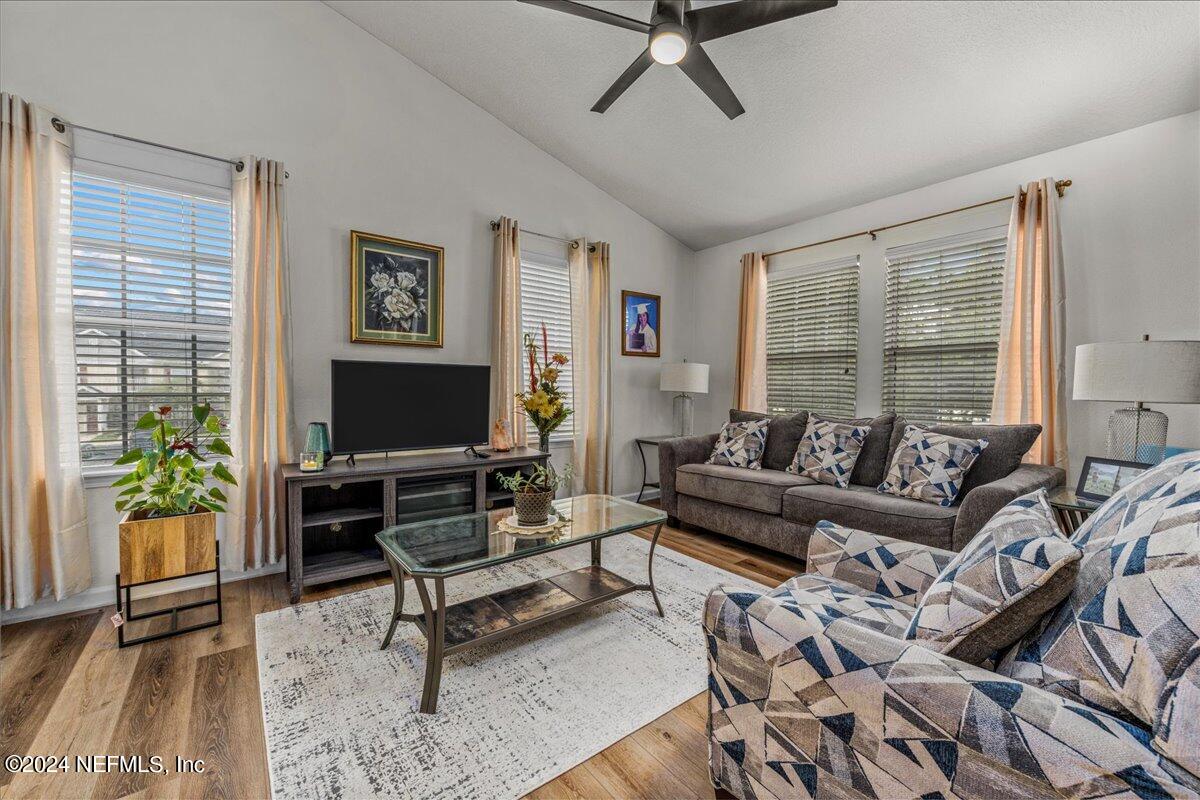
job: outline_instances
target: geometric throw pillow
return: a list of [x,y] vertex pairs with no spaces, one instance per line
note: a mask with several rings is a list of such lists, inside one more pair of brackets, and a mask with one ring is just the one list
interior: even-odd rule
[[786,472],[804,476],[843,489],[849,484],[850,477],[867,436],[871,430],[869,426],[857,426],[829,421],[814,413],[810,413],[804,435]]
[[[1120,716],[1137,718],[1147,729],[1160,722],[1170,697],[1168,688],[1200,636],[1200,454],[1192,452],[1173,457],[1133,479],[1090,515],[1070,540],[1083,551],[1073,594],[1044,623],[1003,654],[996,672]],[[1180,724],[1175,710],[1170,727]],[[1173,703],[1179,704],[1178,688]]]
[[1200,775],[1200,643],[1194,644],[1178,666],[1164,693],[1163,705],[1154,729],[1153,747],[1195,775]]
[[988,443],[986,439],[967,439],[929,432],[915,425],[907,425],[903,436],[895,452],[886,478],[878,487],[878,491],[925,501],[947,507],[953,504],[962,487],[967,472]]
[[994,515],[937,578],[922,599],[903,638],[920,641],[925,647],[975,665],[1002,648],[1007,647],[1037,625],[1043,615],[1060,604],[1072,591],[1081,553],[1060,531],[1043,488],[1012,501]]
[[724,425],[712,452],[706,463],[746,468],[760,471],[770,420],[768,419],[740,422],[729,422]]

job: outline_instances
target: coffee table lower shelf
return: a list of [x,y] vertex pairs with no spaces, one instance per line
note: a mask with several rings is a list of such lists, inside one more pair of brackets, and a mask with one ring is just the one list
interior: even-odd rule
[[[443,656],[540,625],[634,591],[649,590],[649,586],[634,583],[601,566],[588,566],[489,595],[464,601],[445,608]],[[405,615],[401,618],[413,622],[429,638],[424,615]]]

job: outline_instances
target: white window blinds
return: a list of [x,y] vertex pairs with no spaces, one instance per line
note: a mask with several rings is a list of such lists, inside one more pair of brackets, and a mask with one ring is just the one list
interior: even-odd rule
[[887,274],[884,337],[884,370],[882,378],[882,405],[912,421],[981,422],[989,420],[996,365],[1007,229],[1002,226],[886,250]]
[[826,262],[804,268],[769,273],[767,299],[767,398],[771,412],[810,410],[834,417],[852,417],[856,406],[856,373],[858,334],[859,268],[858,255]]
[[[567,261],[546,255],[523,253],[521,261],[521,310],[523,332],[534,334],[537,343],[539,362],[543,361],[541,327],[545,323],[550,354],[561,353],[572,359],[572,319],[570,279]],[[574,408],[572,362],[560,370],[559,384],[570,406]],[[551,441],[571,441],[573,434],[573,416],[569,416],[551,435]],[[536,444],[538,434],[534,425],[526,419],[528,440]],[[523,387],[528,386],[527,364],[523,372]]]
[[171,171],[171,157],[154,152],[144,162],[150,169],[131,168],[131,154],[80,142],[78,148],[94,158],[77,157],[72,180],[72,245],[78,416],[84,466],[106,466],[126,449],[145,443],[132,431],[137,418],[153,407],[170,405],[177,425],[190,419],[192,405],[208,401],[223,419],[229,419],[232,270],[232,218],[227,164],[214,171],[225,187],[198,181],[192,163]]

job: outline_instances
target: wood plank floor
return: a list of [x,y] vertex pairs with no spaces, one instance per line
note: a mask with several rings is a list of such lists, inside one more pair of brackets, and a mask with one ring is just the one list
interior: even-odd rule
[[[25,774],[0,773],[0,798],[266,798],[269,788],[255,654],[254,615],[288,605],[284,578],[281,574],[224,584],[224,625],[120,650],[109,618],[115,607],[5,626],[0,632],[0,753],[34,756],[121,755],[161,756],[167,763],[167,773]],[[652,798],[656,800],[715,797],[707,776],[706,710],[702,693],[531,793],[530,798]],[[659,544],[757,581],[773,585],[801,571],[800,562],[711,533],[664,528]],[[304,594],[303,603],[391,583],[385,574],[326,585]],[[175,756],[205,761],[202,774],[175,772]],[[182,602],[180,594],[154,600],[162,607]],[[189,600],[203,595],[199,590],[185,594]]]

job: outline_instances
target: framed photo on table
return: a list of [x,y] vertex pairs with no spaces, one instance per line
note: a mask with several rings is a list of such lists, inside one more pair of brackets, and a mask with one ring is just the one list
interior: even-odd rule
[[661,357],[660,340],[662,330],[661,305],[661,298],[657,295],[627,290],[621,292],[622,319],[622,355],[650,357]]
[[1153,465],[1146,463],[1088,456],[1085,460],[1075,494],[1080,497],[1102,503]]
[[442,347],[443,341],[444,248],[437,246],[351,230],[351,342]]

